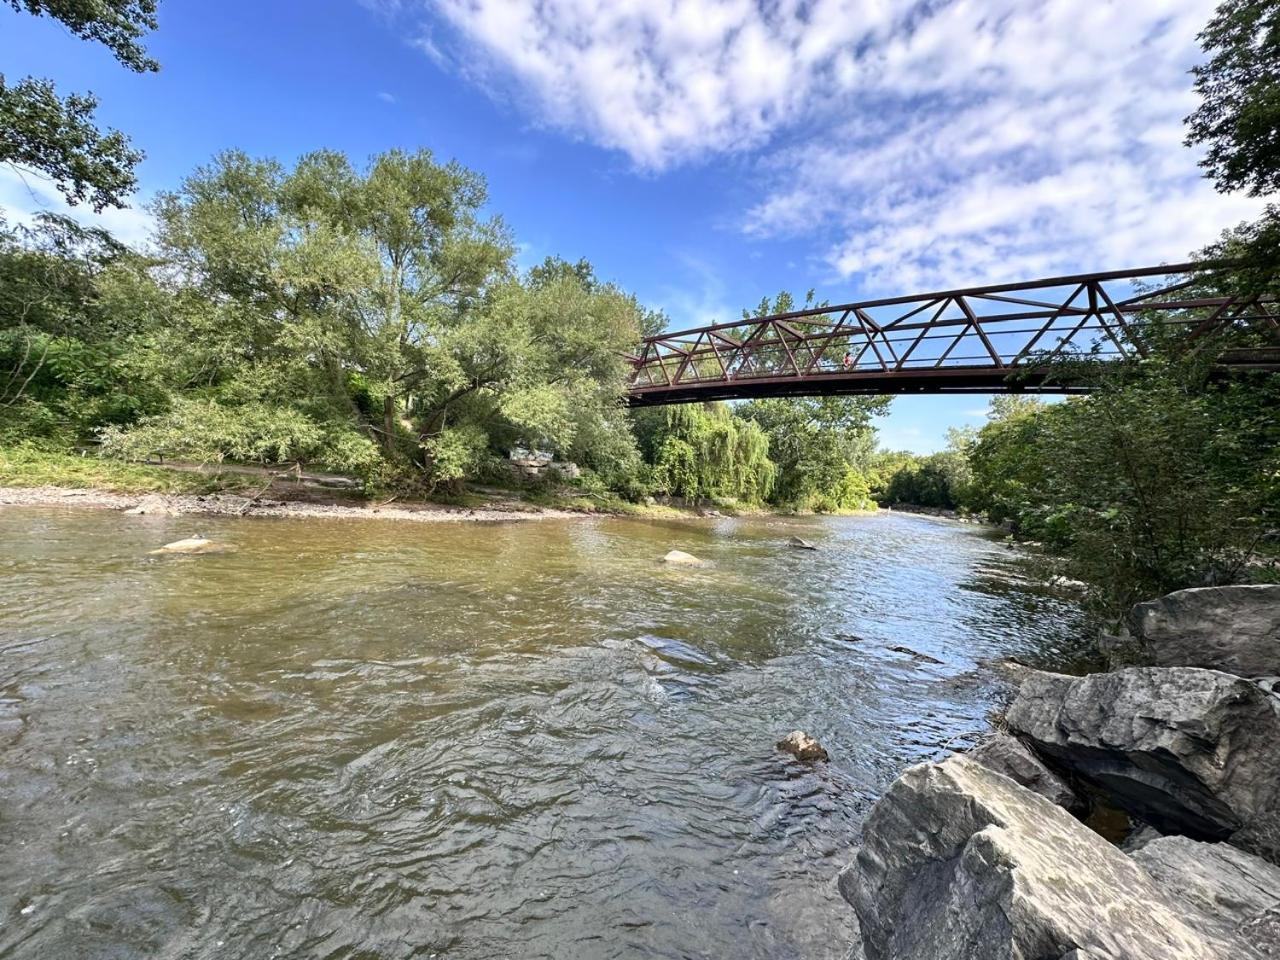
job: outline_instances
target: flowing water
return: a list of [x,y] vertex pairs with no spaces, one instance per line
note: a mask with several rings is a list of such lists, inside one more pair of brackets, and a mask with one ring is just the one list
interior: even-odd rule
[[[977,734],[1004,691],[987,660],[1013,654],[1052,666],[1068,661],[1085,629],[1077,609],[1026,579],[1026,560],[975,528],[916,516],[662,523],[602,519],[495,525],[333,520],[150,519],[103,512],[0,507],[0,958],[75,960],[82,958],[456,958],[844,957],[857,923],[834,889],[870,803],[907,763],[942,755]],[[773,742],[795,727],[814,733],[832,753],[830,764],[804,765],[776,752]],[[236,548],[204,556],[149,556],[149,549],[199,530]],[[656,560],[673,547],[709,560],[702,568],[667,567]],[[813,552],[787,548],[796,533],[819,545]]]

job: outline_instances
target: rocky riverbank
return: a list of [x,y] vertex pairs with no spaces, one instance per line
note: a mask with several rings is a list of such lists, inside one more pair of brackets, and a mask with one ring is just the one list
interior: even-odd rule
[[998,734],[968,754],[911,767],[878,800],[864,824],[860,848],[840,879],[840,892],[857,912],[862,936],[853,953],[874,960],[1151,960],[1280,957],[1280,631],[1280,585],[1190,589],[1134,608],[1127,637],[1108,644],[1123,667],[1082,677],[1026,671]]
[[471,508],[422,503],[407,505],[297,501],[237,495],[228,493],[198,494],[123,494],[100,490],[43,486],[39,487],[0,487],[0,506],[66,506],[116,510],[144,515],[243,516],[289,518],[341,518],[395,520],[418,522],[505,522],[529,520],[583,518],[587,513],[501,501],[488,506]]

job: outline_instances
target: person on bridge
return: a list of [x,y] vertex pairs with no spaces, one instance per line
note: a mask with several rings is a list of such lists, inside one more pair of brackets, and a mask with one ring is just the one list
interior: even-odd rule
[[842,360],[843,369],[847,372],[851,370],[853,366],[853,359],[850,352],[846,351]]

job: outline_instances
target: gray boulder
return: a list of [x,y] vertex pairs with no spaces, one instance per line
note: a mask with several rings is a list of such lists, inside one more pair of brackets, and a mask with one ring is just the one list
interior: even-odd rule
[[857,911],[867,960],[1057,960],[1061,958],[1124,958],[1128,960],[1221,960],[1236,956],[1228,939],[1196,927],[1134,861],[1052,803],[962,755],[938,764],[921,764],[908,769],[874,806],[863,828],[863,842],[852,865],[840,876],[840,891]]
[[1186,837],[1170,836],[1149,841],[1131,855],[1170,899],[1183,904],[1188,915],[1202,914],[1205,923],[1215,936],[1241,941],[1242,956],[1249,949],[1261,956],[1280,957],[1280,886],[1280,868],[1228,844],[1199,842]]
[[1051,770],[1023,744],[1015,738],[1005,734],[998,734],[981,743],[965,756],[996,772],[1002,774],[1064,809],[1073,810],[1081,808],[1083,804],[1066,782]]
[[1153,664],[1159,666],[1193,666],[1219,670],[1247,677],[1280,674],[1280,584],[1196,588],[1179,591],[1153,601],[1136,605],[1129,615],[1129,629]]
[[1008,727],[1049,762],[1093,784],[1129,814],[1165,833],[1185,834],[1202,840],[1226,840],[1272,860],[1280,859],[1280,701],[1250,682],[1221,672],[1190,668],[1141,667],[1080,678],[1042,672],[1029,675],[1006,716]]

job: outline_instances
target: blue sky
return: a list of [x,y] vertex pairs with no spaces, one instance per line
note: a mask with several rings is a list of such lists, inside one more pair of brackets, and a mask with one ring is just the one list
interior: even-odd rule
[[[104,222],[132,241],[146,235],[145,201],[227,146],[287,160],[324,146],[361,158],[392,147],[425,147],[481,171],[488,178],[491,206],[514,230],[525,265],[551,254],[589,258],[599,271],[670,314],[674,327],[724,320],[782,288],[835,301],[1177,260],[1258,209],[1253,201],[1214,194],[1182,142],[1181,120],[1195,105],[1186,71],[1199,58],[1194,38],[1214,6],[1201,0],[1041,0],[938,0],[917,4],[870,0],[540,0],[261,0],[161,1],[159,30],[148,44],[162,72],[138,76],[119,67],[104,49],[72,38],[56,24],[0,8],[0,71],[52,77],[63,91],[91,90],[101,98],[100,119],[127,132],[145,152],[138,205],[104,215]],[[924,452],[941,447],[948,426],[982,422],[983,398],[899,398],[881,429],[884,445]],[[46,183],[0,167],[0,202],[13,218],[59,204]]]

